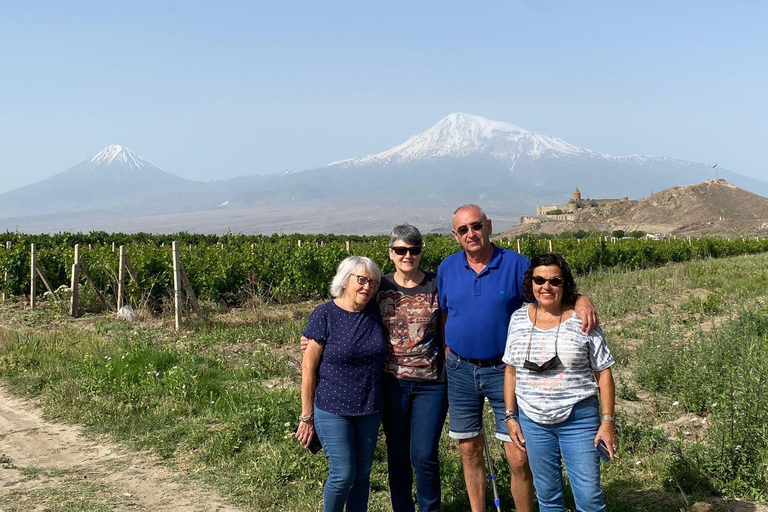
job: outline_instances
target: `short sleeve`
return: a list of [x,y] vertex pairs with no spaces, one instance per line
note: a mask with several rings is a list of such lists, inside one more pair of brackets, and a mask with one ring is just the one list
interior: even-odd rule
[[442,263],[438,269],[436,281],[437,281],[438,299],[438,304],[439,308],[443,311],[447,311],[446,299],[445,295],[444,276],[444,269]]
[[328,325],[328,313],[322,306],[318,306],[309,317],[308,325],[302,333],[306,338],[314,340],[321,345],[325,345],[328,338],[328,334],[329,330]]
[[609,349],[605,338],[602,329],[598,327],[595,330],[588,334],[589,340],[589,351],[590,363],[593,370],[600,371],[610,367],[616,363]]

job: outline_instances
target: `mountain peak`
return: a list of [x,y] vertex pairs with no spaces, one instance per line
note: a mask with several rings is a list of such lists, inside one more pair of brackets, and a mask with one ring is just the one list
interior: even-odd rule
[[519,159],[523,157],[535,160],[548,153],[554,156],[572,156],[593,152],[574,146],[561,139],[523,129],[511,123],[489,120],[480,116],[464,113],[451,113],[426,131],[413,136],[403,143],[380,153],[361,158],[334,162],[328,165],[340,164],[346,167],[357,167],[373,164],[398,164],[419,160],[432,160],[440,158],[463,158],[473,156],[483,156],[492,158],[508,166],[512,170]]
[[143,169],[149,162],[141,158],[128,148],[115,144],[107,146],[100,152],[92,158],[89,162],[93,167],[102,166],[120,165],[132,169]]
[[447,127],[457,131],[472,132],[476,132],[488,137],[495,131],[515,133],[525,133],[528,131],[510,123],[490,120],[480,116],[464,113],[451,113],[436,124],[432,129]]

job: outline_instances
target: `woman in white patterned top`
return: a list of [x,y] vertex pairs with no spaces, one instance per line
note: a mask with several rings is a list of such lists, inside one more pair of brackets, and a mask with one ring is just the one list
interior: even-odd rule
[[615,391],[610,367],[615,364],[600,328],[588,334],[582,332],[579,317],[573,314],[577,294],[574,280],[566,261],[558,254],[545,254],[534,258],[523,279],[523,295],[531,304],[516,311],[510,319],[506,349],[503,360],[507,365],[505,380],[506,421],[512,441],[517,448],[527,452],[541,512],[564,511],[561,460],[566,466],[577,509],[583,512],[605,511],[600,481],[600,451],[610,460],[619,448],[613,422]]

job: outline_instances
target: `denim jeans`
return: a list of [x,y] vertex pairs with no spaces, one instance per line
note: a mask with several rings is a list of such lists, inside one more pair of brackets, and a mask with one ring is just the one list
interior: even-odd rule
[[506,364],[486,367],[480,367],[461,359],[451,351],[446,357],[445,363],[448,382],[448,391],[450,426],[450,437],[456,439],[469,439],[481,434],[482,430],[482,415],[485,398],[487,398],[494,412],[495,424],[495,437],[505,442],[511,442],[507,425],[504,420],[505,403],[503,393]]
[[314,407],[314,425],[322,445],[324,453],[329,465],[329,475],[324,488],[324,512],[343,512],[345,504],[347,512],[366,512],[368,505],[370,474],[381,417],[381,413],[359,416],[339,416]]
[[383,425],[386,436],[388,463],[388,472],[393,512],[415,512],[412,496],[413,473],[415,470],[418,503],[420,512],[436,512],[440,509],[441,495],[440,468],[438,454],[439,441],[447,411],[447,399],[446,384],[442,382],[419,382],[400,379],[389,373],[384,373],[384,402]]
[[600,481],[600,458],[593,443],[600,424],[597,396],[593,396],[583,400],[574,406],[570,415],[564,422],[553,424],[539,424],[527,417],[522,409],[519,410],[519,421],[521,426],[541,512],[564,511],[563,482],[561,459],[565,465],[573,493],[576,507],[580,512],[597,512],[605,510]]

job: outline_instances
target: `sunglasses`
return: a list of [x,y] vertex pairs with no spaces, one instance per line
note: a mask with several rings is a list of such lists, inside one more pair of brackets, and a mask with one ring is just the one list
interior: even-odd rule
[[470,228],[475,232],[480,231],[485,227],[487,221],[479,221],[468,224],[460,226],[454,230],[458,233],[458,234],[462,236],[468,233]]
[[564,282],[563,278],[559,277],[555,277],[547,279],[541,276],[533,276],[532,281],[537,285],[541,286],[548,282],[549,282],[552,287],[560,287]]
[[397,255],[400,256],[405,256],[409,252],[411,256],[415,256],[421,254],[422,250],[422,246],[393,246],[389,248]]
[[376,280],[365,276],[353,274],[349,275],[355,276],[357,281],[359,285],[364,286],[367,284],[370,284],[372,288],[376,288],[379,284],[379,281]]

